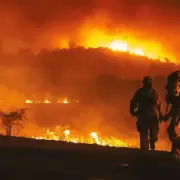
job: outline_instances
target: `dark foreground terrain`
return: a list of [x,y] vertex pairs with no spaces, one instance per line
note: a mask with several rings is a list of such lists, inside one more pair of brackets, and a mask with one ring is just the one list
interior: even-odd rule
[[66,179],[89,180],[128,180],[132,179],[139,180],[158,180],[162,179],[165,180],[180,179],[180,165],[178,161],[172,158],[169,152],[141,152],[137,149],[123,148],[118,148],[100,147],[96,145],[72,144],[68,143],[38,140],[34,140],[22,138],[16,138],[0,137],[0,179],[4,180],[13,179],[50,179],[57,179],[62,180]]

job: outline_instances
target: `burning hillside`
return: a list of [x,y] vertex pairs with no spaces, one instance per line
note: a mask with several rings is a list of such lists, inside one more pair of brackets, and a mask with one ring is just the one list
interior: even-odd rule
[[114,137],[100,137],[97,132],[92,132],[87,135],[73,135],[69,129],[65,129],[64,131],[61,130],[61,126],[57,126],[55,129],[55,131],[50,131],[49,129],[45,129],[43,135],[41,136],[34,136],[30,138],[34,138],[37,139],[54,140],[59,141],[59,140],[68,142],[77,143],[94,144],[96,144],[104,146],[121,147],[128,147],[128,144],[122,140],[119,139]]
[[[134,126],[130,127],[131,122],[124,122],[124,118],[121,113],[117,113],[114,106],[110,106],[104,105],[104,107],[93,106],[92,109],[89,109],[80,103],[78,106],[69,101],[65,97],[65,100],[60,102],[67,105],[58,106],[57,103],[52,103],[52,101],[47,100],[43,102],[40,102],[40,104],[52,104],[51,106],[47,105],[39,106],[32,106],[37,102],[28,100],[27,104],[31,104],[31,108],[25,108],[27,113],[25,116],[25,120],[22,125],[18,124],[12,126],[12,136],[20,136],[37,139],[51,140],[60,141],[64,141],[73,143],[96,144],[103,146],[122,147],[139,147],[139,138],[138,134],[135,129],[135,121]],[[168,140],[167,136],[164,136],[164,131],[167,125],[165,124],[161,124],[161,131],[159,140],[157,145],[158,150],[170,150],[170,144],[168,144]],[[1,129],[0,131],[2,134],[6,134],[5,129],[1,123]],[[5,112],[5,116],[3,117],[8,117],[9,112]],[[60,122],[64,125],[53,125],[59,122]],[[65,124],[70,124],[70,126],[65,126]],[[180,127],[177,127],[178,132]],[[13,115],[14,112],[10,113]],[[120,121],[117,119],[121,118]]]
[[[118,39],[118,35],[111,36],[106,34],[103,32],[96,30],[95,32],[91,32],[85,37],[84,38],[84,42],[79,43],[73,42],[72,43],[65,40],[63,40],[63,44],[59,43],[59,47],[62,48],[73,48],[79,46],[81,46],[87,48],[106,48],[111,50],[115,53],[119,51],[120,52],[124,52],[137,56],[143,56],[153,60],[164,62],[168,61],[173,63],[177,63],[176,57],[171,54],[168,54],[159,43],[155,42],[149,41],[138,40],[130,36],[122,39],[119,39],[124,36],[120,34]],[[58,42],[56,46],[54,47],[58,47]]]
[[[93,144],[97,144],[101,146],[120,147],[125,147],[138,148],[139,146],[139,139],[138,134],[134,134],[134,136],[128,136],[124,135],[118,136],[112,136],[107,134],[99,133],[94,131],[90,131],[86,133],[81,133],[73,129],[68,126],[63,126],[59,125],[52,129],[46,128],[41,128],[34,124],[33,123],[33,127],[31,123],[31,129],[28,125],[28,127],[25,126],[25,128],[18,132],[18,128],[15,128],[13,132],[14,136],[20,137],[18,136],[25,137],[34,139],[51,140],[58,141],[62,141],[74,143]],[[160,139],[157,144],[157,149],[160,150],[164,150],[169,151],[171,147],[171,144],[167,144],[167,140]],[[4,134],[2,130],[0,134]]]
[[[49,1],[39,0],[37,1],[27,0],[22,2],[14,1],[0,1],[0,23],[2,27],[0,31],[0,58],[2,59],[0,69],[0,101],[1,109],[20,107],[26,106],[31,108],[32,113],[30,119],[35,121],[48,129],[44,130],[38,127],[36,132],[32,133],[36,128],[29,128],[27,127],[23,130],[22,135],[28,137],[59,140],[64,140],[73,142],[96,143],[103,145],[122,146],[133,146],[134,141],[138,144],[138,140],[132,140],[134,137],[130,134],[136,132],[135,125],[135,121],[129,117],[129,101],[134,93],[141,85],[142,76],[149,75],[153,77],[153,85],[158,91],[163,99],[165,96],[165,78],[167,74],[179,68],[179,28],[178,19],[174,20],[175,17],[179,17],[178,12],[174,9],[172,4],[150,1],[146,1],[145,4],[139,1],[111,0],[57,1],[53,0]],[[119,136],[112,135],[114,130],[103,135],[95,127],[104,127],[105,123],[108,130],[112,127],[116,127]],[[50,129],[59,124],[64,125],[68,124],[72,129],[67,129],[60,133],[56,129]],[[88,127],[83,133],[76,133],[77,129],[83,129]],[[124,134],[130,137],[123,138]],[[161,149],[166,146],[160,146]]]
[[0,23],[4,30],[0,30],[1,46],[1,51],[10,52],[16,52],[25,48],[29,48],[37,53],[44,48],[50,49],[59,48],[66,48],[80,46],[87,48],[106,47],[114,50],[127,51],[131,54],[135,54],[148,57],[154,59],[160,59],[164,62],[164,56],[174,62],[179,55],[179,40],[178,25],[174,19],[180,13],[176,11],[177,4],[169,1],[167,3],[161,2],[147,1],[145,4],[140,1],[135,1],[131,2],[123,0],[104,1],[100,0],[89,0],[72,2],[60,1],[45,1],[40,0],[37,2],[28,0],[25,2],[12,1],[8,3],[2,2],[0,3],[1,10],[1,18]]

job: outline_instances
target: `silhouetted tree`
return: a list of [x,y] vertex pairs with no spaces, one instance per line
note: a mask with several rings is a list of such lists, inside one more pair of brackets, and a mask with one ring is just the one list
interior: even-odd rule
[[23,127],[23,121],[27,119],[25,116],[25,110],[27,109],[18,109],[15,111],[11,111],[13,112],[7,113],[1,112],[2,121],[3,127],[4,125],[5,131],[7,136],[11,136],[12,132],[13,125],[14,126],[19,126]]

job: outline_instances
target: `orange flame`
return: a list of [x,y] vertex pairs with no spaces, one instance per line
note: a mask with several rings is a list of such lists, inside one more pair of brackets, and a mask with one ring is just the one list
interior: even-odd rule
[[31,136],[31,138],[40,139],[49,140],[53,140],[60,141],[58,140],[65,141],[74,143],[78,143],[95,144],[93,143],[104,146],[123,147],[128,147],[128,144],[125,142],[117,138],[113,137],[103,137],[103,138],[99,136],[97,132],[92,132],[88,135],[90,136],[74,136],[69,129],[62,130],[64,129],[61,126],[60,130],[61,128],[60,132],[58,129],[58,132],[56,127],[54,131],[51,131],[48,129],[47,128],[41,136]]
[[[39,103],[47,104],[51,104],[52,102],[51,101],[47,99],[41,102],[41,101],[36,100],[36,101],[31,100],[27,99],[29,100],[25,100],[25,104],[41,104]],[[59,100],[56,102],[55,103],[69,104],[72,103],[66,98],[68,97],[64,98],[63,100]],[[75,103],[79,103],[78,99],[77,101],[76,99]]]
[[70,133],[70,131],[69,130],[65,130],[64,133],[67,137]]
[[[69,127],[70,126],[63,126],[59,125],[57,126],[53,129],[44,129],[34,124],[29,123],[25,125],[25,127],[20,131],[21,132],[17,135],[22,137],[22,136],[30,138],[48,140],[63,141],[75,143],[93,144],[97,144],[102,146],[119,147],[134,147],[138,148],[139,146],[139,137],[138,133],[133,134],[125,136],[122,134],[117,137],[112,136],[109,134],[103,134],[96,131],[90,131],[90,133],[82,132],[82,133]],[[160,139],[157,144],[157,149],[160,150],[164,150],[168,151],[172,148],[170,144],[169,146],[168,139]]]
[[32,104],[34,102],[31,100],[26,100],[25,103],[28,104]]
[[70,102],[69,103],[66,97],[63,102],[65,104],[71,103]]
[[48,100],[45,100],[44,102],[45,104],[49,104],[52,103]]
[[[77,46],[82,46],[86,48],[97,48],[101,47],[103,48],[107,48],[113,51],[127,52],[127,53],[140,56],[144,56],[150,59],[155,60],[159,60],[162,62],[166,62],[165,58],[169,59],[170,61],[171,62],[176,63],[176,57],[163,48],[162,44],[158,43],[154,41],[137,40],[130,35],[126,35],[126,39],[124,36],[117,34],[108,34],[103,31],[104,30],[91,29],[89,25],[88,28],[81,28],[83,29],[81,33],[80,34],[82,41],[77,42]],[[61,44],[60,46],[57,39],[55,46],[54,44],[55,47],[60,47],[61,49]],[[63,46],[63,48],[71,48],[67,46]],[[58,41],[62,41],[62,39]],[[68,40],[67,43],[65,44],[68,44]]]

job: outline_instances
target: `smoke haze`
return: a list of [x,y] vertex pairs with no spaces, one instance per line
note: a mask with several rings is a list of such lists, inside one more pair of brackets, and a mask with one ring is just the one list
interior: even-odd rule
[[[35,113],[30,115],[30,119],[34,120],[41,125],[70,124],[77,128],[86,130],[91,128],[94,129],[104,126],[104,131],[109,131],[123,134],[127,133],[130,129],[136,132],[135,125],[135,121],[129,115],[129,101],[136,89],[141,86],[141,80],[144,75],[152,75],[155,87],[163,98],[165,94],[164,88],[165,84],[165,79],[168,73],[179,68],[177,65],[150,60],[144,57],[135,56],[124,53],[113,52],[102,48],[90,49],[75,46],[86,46],[86,40],[93,36],[89,30],[95,31],[99,30],[103,33],[111,35],[118,34],[123,38],[128,38],[132,36],[140,40],[154,41],[163,47],[164,52],[167,51],[174,56],[179,57],[179,8],[180,2],[171,0],[162,1],[122,0],[65,0],[46,0],[28,0],[24,1],[20,0],[0,0],[0,23],[2,28],[0,30],[0,83],[0,98],[6,103],[1,105],[1,109],[8,107],[24,106],[24,100],[34,98],[39,99],[43,99],[47,98],[56,100],[60,97],[67,97],[71,99],[79,99],[81,106],[72,110],[67,110],[67,114],[53,109],[41,109],[41,112],[47,113],[41,118],[38,114],[39,109],[32,108]],[[70,46],[77,47],[70,49],[57,49]],[[67,121],[66,115],[72,114]]]
[[128,0],[87,0],[67,1],[49,0],[45,1],[41,0],[29,0],[25,1],[17,0],[1,0],[0,5],[1,9],[0,14],[1,19],[0,20],[1,27],[0,34],[1,47],[4,51],[11,52],[16,52],[22,48],[29,48],[33,50],[38,51],[43,48],[52,48],[64,45],[64,41],[72,40],[82,45],[84,37],[87,36],[86,30],[90,28],[100,29],[109,34],[116,33],[122,34],[124,36],[132,35],[138,39],[154,40],[158,43],[163,44],[164,48],[179,57],[179,47],[179,18],[179,6],[178,1],[168,0],[165,2],[160,0],[154,1]]

